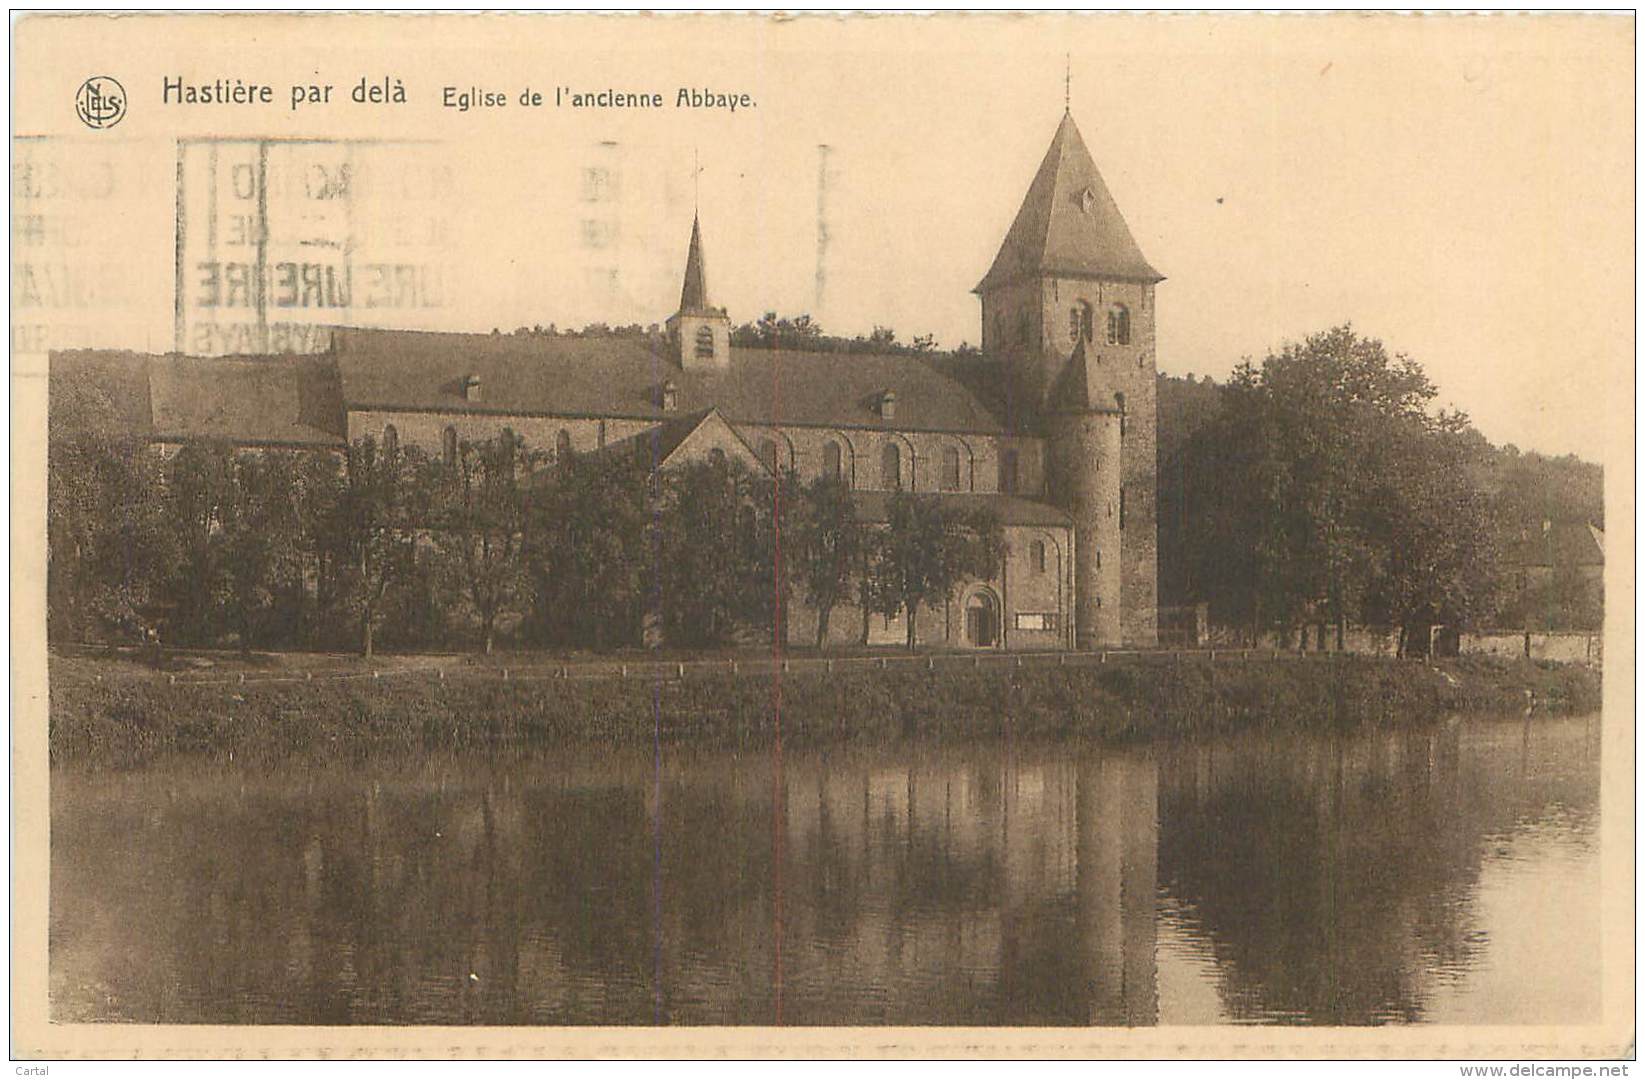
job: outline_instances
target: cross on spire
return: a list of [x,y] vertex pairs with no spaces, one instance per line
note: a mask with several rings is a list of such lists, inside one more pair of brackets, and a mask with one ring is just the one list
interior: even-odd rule
[[693,197],[694,213],[700,209],[700,188],[699,179],[701,172],[698,149],[694,146],[693,157]]
[[1071,53],[1065,53],[1065,113],[1071,112]]

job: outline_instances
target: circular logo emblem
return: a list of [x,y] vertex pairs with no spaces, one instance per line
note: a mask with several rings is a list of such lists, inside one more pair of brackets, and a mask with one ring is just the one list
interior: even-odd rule
[[106,129],[118,124],[126,112],[126,94],[121,84],[110,76],[95,76],[86,80],[80,87],[76,96],[76,113],[84,124],[92,129]]

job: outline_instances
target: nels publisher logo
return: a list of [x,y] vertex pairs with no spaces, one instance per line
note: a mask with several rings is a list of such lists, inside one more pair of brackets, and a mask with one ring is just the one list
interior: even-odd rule
[[106,129],[118,124],[126,112],[126,94],[121,84],[110,76],[95,76],[86,80],[80,87],[76,97],[76,113],[84,124],[92,129]]

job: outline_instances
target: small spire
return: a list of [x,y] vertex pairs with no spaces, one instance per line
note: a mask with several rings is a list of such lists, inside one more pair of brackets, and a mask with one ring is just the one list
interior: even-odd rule
[[1083,333],[1078,336],[1074,348],[1057,381],[1053,386],[1047,400],[1049,407],[1055,411],[1080,412],[1089,410],[1091,402],[1088,371],[1091,363],[1086,346],[1087,339]]
[[709,309],[706,275],[698,215],[694,213],[692,230],[682,290],[680,305],[680,312],[703,312]]

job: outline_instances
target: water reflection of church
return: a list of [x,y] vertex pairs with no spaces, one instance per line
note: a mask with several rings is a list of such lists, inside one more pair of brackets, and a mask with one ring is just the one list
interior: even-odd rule
[[[1193,952],[1204,1019],[1362,1024],[1423,1018],[1438,988],[1467,977],[1491,944],[1475,893],[1492,850],[1546,821],[1579,843],[1597,805],[1597,727],[1579,721],[1315,738],[1279,733],[1128,751],[1011,745],[746,756],[668,747],[659,764],[648,751],[295,766],[301,777],[191,768],[86,785],[67,775],[54,785],[53,1017],[151,1021],[344,1023],[1144,1025],[1184,1021],[1184,950]],[[1561,956],[1579,970],[1599,962],[1578,935]],[[1564,917],[1571,928],[1589,918],[1575,906]]]
[[785,904],[788,934],[801,944],[787,962],[784,1015],[795,1023],[839,1023],[831,998],[867,984],[884,988],[884,997],[862,1023],[999,1023],[1145,1025],[1156,1022],[1155,930],[1156,774],[1152,763],[1133,755],[1106,755],[997,768],[954,766],[826,769],[785,778],[785,839],[796,865],[827,868],[825,879]]

